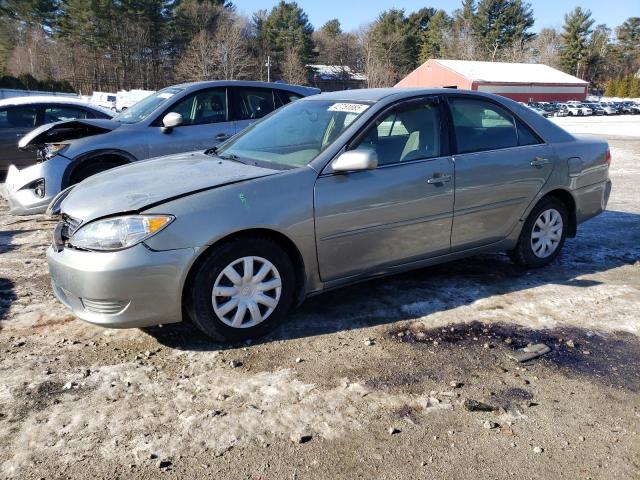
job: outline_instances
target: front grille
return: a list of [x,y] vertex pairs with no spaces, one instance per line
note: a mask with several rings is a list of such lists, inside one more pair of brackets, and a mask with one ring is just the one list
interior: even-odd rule
[[95,300],[84,298],[82,298],[82,303],[85,309],[89,312],[98,314],[109,315],[114,315],[119,313],[123,310],[128,306],[128,301],[112,300]]
[[65,241],[69,239],[75,232],[81,224],[81,220],[76,219],[66,214],[62,214],[61,221],[63,225],[61,233],[62,237]]
[[82,222],[66,214],[62,214],[60,222],[56,226],[53,236],[53,245],[56,251],[60,251],[67,245],[68,241],[77,230]]

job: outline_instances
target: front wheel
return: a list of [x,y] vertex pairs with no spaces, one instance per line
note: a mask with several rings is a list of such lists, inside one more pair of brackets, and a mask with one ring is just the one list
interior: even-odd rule
[[185,297],[187,311],[191,319],[203,332],[216,341],[225,342],[235,342],[258,337],[273,329],[285,319],[292,308],[295,288],[295,272],[290,257],[277,243],[266,237],[237,238],[214,248],[196,269]]
[[537,268],[548,265],[558,256],[564,244],[566,237],[566,229],[568,225],[568,214],[564,203],[552,196],[539,202],[530,213],[525,223],[516,247],[508,253],[513,261],[528,268]]

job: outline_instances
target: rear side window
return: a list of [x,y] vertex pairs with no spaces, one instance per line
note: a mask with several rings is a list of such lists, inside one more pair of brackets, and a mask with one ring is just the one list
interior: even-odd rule
[[263,117],[275,109],[274,104],[273,91],[269,89],[247,88],[240,87],[233,90],[234,106],[233,111],[235,112],[234,119],[241,120],[258,119]]
[[54,106],[47,106],[44,110],[44,123],[48,123],[69,120],[91,118],[93,115],[88,115],[86,110],[72,106],[62,105],[56,105]]
[[518,146],[536,145],[542,143],[535,133],[528,127],[520,121],[516,120],[518,139]]
[[468,153],[507,148],[518,146],[518,138],[513,116],[505,110],[491,103],[482,100],[453,98],[450,102],[458,153]]
[[36,126],[38,107],[36,106],[18,106],[14,107],[11,107],[0,109],[0,128],[4,129],[17,128],[32,128]]

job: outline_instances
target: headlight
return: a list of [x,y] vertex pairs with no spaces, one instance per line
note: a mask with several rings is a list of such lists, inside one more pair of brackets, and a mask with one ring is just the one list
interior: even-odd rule
[[130,216],[114,217],[95,221],[87,224],[76,231],[69,240],[71,245],[83,249],[108,251],[128,248],[154,235],[159,232],[173,221],[175,217],[168,215],[132,215]]
[[66,149],[69,145],[67,144],[46,144],[44,148],[44,158],[48,160],[49,159]]

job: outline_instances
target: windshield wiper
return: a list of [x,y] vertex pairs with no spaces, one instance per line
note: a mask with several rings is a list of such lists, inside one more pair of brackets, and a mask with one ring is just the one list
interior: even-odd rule
[[208,155],[215,156],[219,158],[224,160],[233,161],[244,164],[245,162],[241,161],[239,157],[237,155],[229,153],[230,154],[219,154],[218,152],[218,148],[219,147],[215,146],[206,150],[204,153]]

